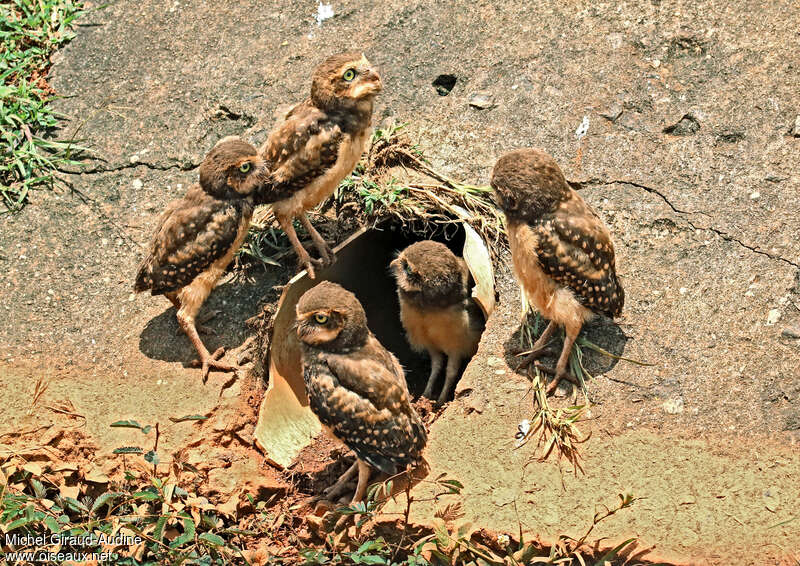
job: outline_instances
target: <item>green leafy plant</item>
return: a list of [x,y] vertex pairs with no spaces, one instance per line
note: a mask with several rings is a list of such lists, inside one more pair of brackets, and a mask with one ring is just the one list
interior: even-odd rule
[[82,14],[82,3],[69,0],[14,0],[0,4],[0,129],[0,194],[7,211],[16,211],[23,207],[31,190],[43,187],[52,187],[57,180],[56,170],[63,165],[78,164],[73,159],[74,154],[82,149],[74,145],[72,140],[66,142],[49,139],[46,135],[58,126],[62,118],[49,105],[54,93],[45,80],[52,52],[72,38],[71,27],[75,19]]

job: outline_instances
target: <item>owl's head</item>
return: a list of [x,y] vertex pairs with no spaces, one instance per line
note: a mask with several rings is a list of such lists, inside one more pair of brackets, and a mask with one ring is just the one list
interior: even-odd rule
[[327,281],[323,281],[306,292],[299,300],[296,307],[296,329],[299,340],[307,346],[332,352],[343,351],[359,347],[365,344],[369,334],[366,315],[362,306],[354,295],[337,284]]
[[380,76],[363,54],[356,52],[349,52],[331,56],[319,65],[313,73],[311,93],[312,102],[318,107],[327,109],[331,108],[352,106],[361,101],[372,100],[382,89],[382,82]]
[[497,162],[493,170],[491,181],[495,203],[511,219],[519,218],[528,219],[535,218],[546,212],[553,212],[560,201],[568,197],[571,190],[561,170],[551,156],[537,149],[530,148],[514,150],[502,156]]
[[463,260],[459,258],[444,244],[428,240],[412,244],[398,254],[397,258],[390,263],[390,269],[396,280],[400,295],[424,306],[446,306],[463,300],[467,296],[468,270]]
[[204,159],[199,168],[200,185],[205,192],[219,198],[240,198],[249,196],[265,183],[268,175],[267,167],[254,146],[236,137],[231,137],[221,139]]

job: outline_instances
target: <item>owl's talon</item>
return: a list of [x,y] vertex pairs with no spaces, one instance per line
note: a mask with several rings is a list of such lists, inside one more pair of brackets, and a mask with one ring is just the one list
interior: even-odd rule
[[203,383],[207,382],[208,374],[212,368],[222,371],[236,371],[240,368],[236,365],[222,362],[218,360],[225,354],[225,347],[220,347],[212,354],[208,354],[200,359],[196,359],[190,364],[194,367],[202,367],[202,372],[201,372]]
[[520,352],[515,355],[524,357],[516,362],[514,371],[519,372],[529,367],[537,361],[540,358],[545,355],[552,349],[546,346],[526,352]]
[[313,280],[316,280],[316,275],[315,268],[322,269],[326,267],[325,262],[321,259],[313,259],[309,258],[309,259],[305,261],[305,268],[309,277]]
[[546,390],[546,395],[550,396],[556,391],[561,380],[565,379],[577,386],[581,386],[579,381],[570,371],[563,371],[559,372],[557,369],[535,362],[535,367],[544,373],[554,376]]

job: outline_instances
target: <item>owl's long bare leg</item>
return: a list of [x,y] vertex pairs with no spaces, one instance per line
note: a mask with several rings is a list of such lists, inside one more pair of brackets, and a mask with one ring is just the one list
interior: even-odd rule
[[356,503],[363,500],[365,494],[368,486],[368,482],[371,472],[370,466],[365,462],[359,459],[357,460],[358,468],[358,482],[351,504]]
[[359,468],[357,459],[350,468],[342,474],[335,484],[325,489],[323,493],[325,497],[332,499],[338,496],[346,489],[348,484]]
[[[212,311],[198,317],[195,321],[195,328],[199,334],[217,334],[212,328],[204,326],[204,323],[212,319],[218,315],[220,311]],[[181,304],[176,292],[166,293],[163,295],[172,303],[176,310],[176,311],[181,309]],[[183,328],[179,325],[176,331],[176,335],[184,331]]]
[[558,325],[552,320],[533,345],[530,351],[526,352],[524,358],[518,362],[516,369],[518,371],[529,366],[546,352],[548,343],[553,333],[557,328]]
[[439,374],[443,365],[444,357],[442,353],[434,350],[429,350],[429,354],[431,359],[431,371],[424,391],[421,396],[428,398],[432,398],[432,392]]
[[437,406],[443,405],[450,393],[455,383],[455,380],[461,365],[461,358],[457,355],[448,355],[448,362],[447,364],[445,382],[443,388],[437,401]]
[[218,361],[225,354],[225,348],[219,348],[211,355],[199,337],[195,321],[196,316],[203,303],[210,293],[218,277],[214,274],[207,272],[197,277],[192,283],[181,291],[179,298],[181,305],[176,315],[179,325],[190,340],[198,353],[199,359],[199,364],[202,368],[202,377],[204,384],[211,368],[223,371],[237,371],[238,366]]
[[315,266],[322,267],[322,260],[313,260],[300,242],[293,225],[292,218],[288,217],[278,216],[278,220],[281,227],[284,231],[289,239],[291,244],[295,250],[301,263],[303,263],[306,269],[308,274],[311,279],[316,279]]
[[219,361],[226,351],[224,347],[219,348],[211,355],[200,338],[193,319],[183,316],[179,310],[178,317],[178,321],[181,327],[194,346],[198,353],[199,357],[199,364],[202,368],[202,379],[205,384],[211,367],[222,371],[236,371],[239,366]]
[[554,374],[554,377],[547,389],[547,394],[549,395],[555,392],[561,379],[566,379],[579,386],[579,380],[568,371],[568,367],[569,357],[575,341],[580,330],[580,326],[577,332],[573,332],[567,331],[562,351],[554,371],[549,368],[542,366],[537,363],[537,367],[543,371]]
[[298,218],[311,237],[313,242],[326,266],[332,265],[335,260],[335,254],[330,246],[313,226],[305,213],[302,213]]

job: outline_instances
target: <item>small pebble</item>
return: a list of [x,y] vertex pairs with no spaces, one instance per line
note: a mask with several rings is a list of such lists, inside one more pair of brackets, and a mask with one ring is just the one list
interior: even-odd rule
[[653,61],[652,59],[651,65],[654,67],[652,68],[657,68],[661,65],[661,61],[659,59],[655,59]]
[[758,200],[756,199],[760,198],[760,193],[757,191],[754,192],[750,194],[750,199],[753,200]]
[[777,323],[781,318],[781,314],[780,310],[776,309],[771,309],[768,314],[766,324],[767,326],[771,326]]
[[679,414],[683,412],[684,408],[684,401],[680,398],[666,400],[662,405],[664,411],[669,414]]
[[491,98],[487,94],[481,93],[473,93],[469,98],[468,102],[469,106],[473,107],[477,109],[489,109],[495,106],[495,104]]
[[688,291],[689,290],[685,287],[681,287],[679,290],[679,292],[681,295],[685,295]]
[[141,189],[143,186],[143,182],[141,179],[137,178],[133,180],[132,185],[134,189]]
[[487,364],[491,367],[495,367],[501,365],[503,365],[503,360],[500,358],[496,356],[489,356],[487,359]]
[[131,163],[136,163],[140,160],[140,156],[136,154],[132,155],[131,155],[129,159]]
[[800,339],[800,325],[783,329],[781,336],[785,338],[794,339]]

